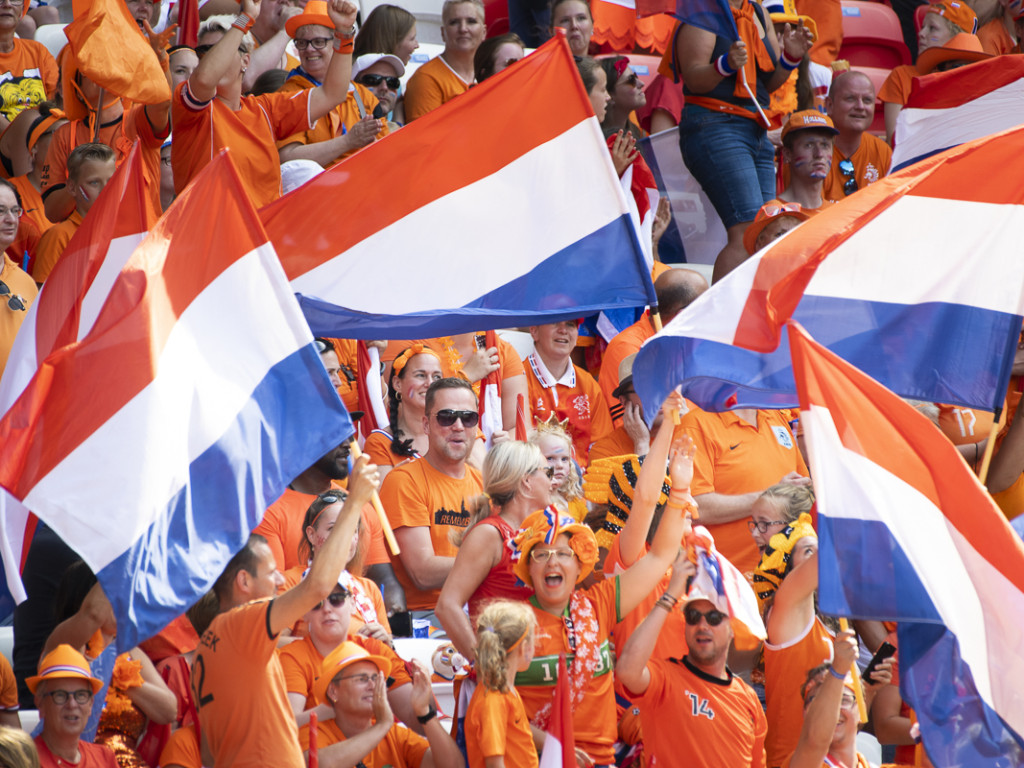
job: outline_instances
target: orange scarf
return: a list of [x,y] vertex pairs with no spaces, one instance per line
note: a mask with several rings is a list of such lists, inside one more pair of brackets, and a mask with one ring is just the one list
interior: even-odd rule
[[[740,38],[746,45],[748,53],[748,59],[744,68],[746,79],[751,91],[756,94],[757,74],[758,70],[766,72],[774,71],[775,66],[762,38],[759,33],[758,23],[755,19],[753,5],[749,0],[745,0],[739,9],[731,8],[735,19]],[[742,77],[737,73],[734,91],[734,95],[747,100],[749,96],[743,84]]]

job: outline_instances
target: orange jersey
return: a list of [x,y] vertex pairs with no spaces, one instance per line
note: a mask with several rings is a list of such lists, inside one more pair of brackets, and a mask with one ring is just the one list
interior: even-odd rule
[[1017,43],[1009,33],[1004,22],[1002,15],[1001,15],[979,28],[977,35],[985,52],[995,56],[1013,53]]
[[[35,281],[4,253],[0,267],[0,278],[9,288],[12,295],[22,297],[27,307],[33,302],[38,292]],[[27,313],[23,311],[14,311],[5,306],[0,314],[0,376],[4,369],[16,336]],[[5,297],[4,304],[10,297]]]
[[46,217],[44,204],[40,193],[26,175],[8,179],[16,188],[20,195],[24,211],[22,223],[26,220],[32,221],[38,228],[40,232],[45,232],[53,223]]
[[[618,577],[601,582],[580,594],[590,603],[598,625],[596,641],[599,652],[599,662],[591,677],[585,684],[585,696],[573,709],[573,722],[576,746],[586,751],[597,764],[610,764],[614,762],[613,746],[617,735],[616,708],[613,686],[613,655],[610,639],[613,626],[623,618],[618,613]],[[553,615],[538,607],[535,598],[530,599],[538,622],[534,657],[528,669],[517,674],[516,685],[531,722],[540,709],[552,701],[557,678],[559,655],[564,653],[570,666],[575,659],[564,614]]]
[[[609,342],[602,359],[598,381],[616,427],[621,426],[622,407],[612,394],[619,384],[619,365],[623,359],[637,352],[645,341],[653,336],[655,332],[648,312],[646,312],[639,320],[619,333]],[[632,449],[626,453],[633,453]]]
[[[318,651],[310,638],[306,637],[300,641],[290,643],[279,651],[280,661],[288,693],[295,693],[306,696],[305,709],[312,709],[317,703],[313,694],[314,685],[321,673],[324,656]],[[388,690],[411,682],[411,678],[405,667],[405,662],[387,645],[375,639],[356,634],[351,629],[346,640],[354,642],[366,649],[370,654],[382,656],[391,662],[391,669],[387,679]]]
[[362,450],[369,458],[371,462],[379,466],[386,466],[393,467],[414,457],[401,456],[392,450],[392,436],[382,430],[374,430],[366,439]]
[[473,83],[466,83],[439,55],[418,68],[407,83],[404,98],[406,120],[410,122],[422,116],[467,91]]
[[[429,747],[427,740],[406,727],[394,724],[384,737],[362,761],[366,768],[415,768],[420,766]],[[346,737],[333,719],[317,723],[317,748],[321,750],[339,742],[346,741]],[[309,724],[300,728],[300,743],[305,752],[309,747]]]
[[832,659],[833,652],[832,635],[816,616],[801,638],[781,646],[766,643],[764,647],[766,706],[768,725],[768,736],[766,742],[768,766],[776,767],[784,764],[794,752],[798,744],[803,721],[803,704],[800,691],[809,671],[815,667]]
[[41,734],[34,739],[39,757],[40,768],[67,768],[72,765],[76,768],[118,768],[118,764],[113,752],[108,746],[80,741],[77,746],[81,758],[77,764],[72,764],[57,757],[49,750]]
[[[41,189],[44,199],[51,188],[64,186],[67,182],[67,160],[71,152],[81,144],[93,142],[96,128],[84,120],[76,120],[64,124],[57,128],[51,140],[40,176]],[[115,163],[118,167],[127,157],[133,144],[126,134],[128,119],[137,120],[140,112],[144,113],[141,107],[106,123],[100,125],[97,141],[114,149]]]
[[567,430],[572,439],[577,461],[583,466],[587,464],[591,445],[614,430],[607,402],[597,383],[589,373],[571,363],[562,377],[556,380],[536,353],[531,353],[524,361],[528,385],[529,404],[535,424],[546,420],[553,412],[559,420],[569,419]]
[[694,667],[688,660],[651,659],[647,665],[651,680],[643,695],[631,694],[640,707],[641,729],[644,735],[644,753],[650,768],[675,766],[693,768],[728,766],[732,768],[764,768],[766,724],[765,715],[756,694],[747,684],[729,672],[728,681],[713,677]]
[[[475,468],[466,465],[463,479],[455,479],[436,470],[425,459],[415,461],[392,470],[386,477],[380,491],[380,497],[393,528],[410,527],[428,527],[435,555],[455,558],[458,548],[449,540],[452,531],[466,529],[470,515],[464,501],[483,492],[481,475]],[[400,556],[394,556],[392,562],[396,576],[405,590],[408,608],[412,610],[434,610],[440,590],[420,590],[416,588],[402,563]]]
[[74,234],[82,224],[84,217],[76,210],[66,219],[52,226],[44,232],[40,239],[37,252],[33,263],[32,276],[39,283],[45,282],[50,273],[56,265]]
[[0,655],[0,710],[7,711],[17,711],[19,708],[19,702],[17,692],[17,686],[13,670],[10,663],[5,656]]
[[170,766],[180,766],[184,768],[202,768],[202,763],[200,747],[193,724],[176,729],[171,733],[159,757],[159,765],[163,767]]
[[203,635],[193,664],[191,681],[194,699],[197,703],[202,737],[208,745],[216,765],[228,765],[240,768],[273,765],[277,768],[306,768],[299,748],[296,721],[287,698],[283,672],[276,650],[278,636],[270,633],[270,616],[274,600],[259,600],[233,609],[216,617]]
[[58,66],[50,52],[42,43],[29,39],[14,38],[13,43],[14,47],[11,53],[0,53],[0,113],[11,122],[24,109],[36,106],[56,94],[58,83]]
[[[877,181],[888,173],[891,163],[892,149],[886,142],[869,133],[862,133],[860,147],[848,158],[844,156],[836,144],[833,148],[833,157],[830,172],[823,185],[822,196],[828,200],[839,201],[847,196],[844,190],[845,185],[851,177],[856,181],[857,188],[861,189]],[[842,175],[840,163],[847,158],[854,164],[854,173],[852,177]]]
[[515,689],[505,693],[490,690],[478,684],[467,708],[465,728],[469,768],[485,768],[486,757],[503,756],[506,766],[518,768],[535,768],[539,763],[528,719],[520,696]]
[[191,95],[185,81],[175,90],[171,104],[175,140],[172,145],[172,165],[176,193],[180,193],[188,184],[223,147],[230,147],[235,166],[255,208],[259,208],[278,198],[281,193],[280,159],[276,147],[276,140],[310,129],[309,96],[312,90],[241,97],[241,108],[236,112],[216,97],[205,103],[197,102]]
[[914,65],[900,65],[892,70],[877,93],[877,98],[884,103],[897,103],[901,105],[905,105],[909,97],[913,78],[921,74]]
[[160,158],[160,148],[170,134],[170,122],[158,131],[151,123],[143,106],[133,106],[125,122],[125,137],[133,143],[137,141],[140,146],[140,157],[147,194],[145,198],[154,221],[163,214],[160,196],[161,167]]
[[[683,416],[682,425],[695,443],[694,476],[690,492],[695,496],[711,492],[728,495],[738,495],[762,491],[779,482],[790,471],[807,476],[808,471],[789,425],[790,411],[758,410],[756,427],[743,421],[733,412],[712,413],[694,409]],[[716,548],[743,573],[753,571],[759,561],[759,552],[747,525],[748,517],[739,520],[715,525],[706,524],[715,539]]]
[[[293,144],[311,144],[323,142],[344,134],[349,130],[365,115],[372,116],[380,101],[363,85],[356,83],[351,83],[345,100],[316,122],[312,129],[290,136],[278,141],[277,146],[281,148]],[[278,92],[289,93],[315,87],[315,83],[297,73],[288,79]],[[331,165],[353,154],[359,150],[353,149],[337,157]],[[383,129],[375,137],[380,139],[387,135],[390,130],[385,120]],[[360,113],[358,100],[362,101],[364,113]]]

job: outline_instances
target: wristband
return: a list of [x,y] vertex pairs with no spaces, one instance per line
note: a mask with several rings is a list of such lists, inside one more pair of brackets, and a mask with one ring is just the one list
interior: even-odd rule
[[437,713],[437,710],[432,703],[429,710],[426,714],[416,716],[420,724],[425,724],[436,717]]
[[671,613],[674,606],[671,606],[664,602],[660,598],[654,603],[655,607],[663,608],[667,612]]
[[334,42],[334,46],[333,50],[337,53],[346,53],[351,54],[354,50],[354,42],[352,38],[341,38],[336,36]]
[[254,24],[254,19],[247,14],[242,12],[235,18],[230,27],[240,30],[243,34],[247,34]]
[[845,683],[847,675],[838,673],[832,666],[829,666],[829,671],[832,676],[841,681]]
[[794,61],[790,60],[785,50],[782,50],[780,55],[779,62],[783,69],[791,71],[797,68],[800,64],[801,60]]
[[678,603],[678,599],[674,597],[667,592],[662,594],[659,600],[664,600],[671,604],[673,607]]
[[736,73],[737,70],[731,67],[728,62],[728,54],[723,54],[716,60],[714,65],[719,74],[723,77],[728,77]]

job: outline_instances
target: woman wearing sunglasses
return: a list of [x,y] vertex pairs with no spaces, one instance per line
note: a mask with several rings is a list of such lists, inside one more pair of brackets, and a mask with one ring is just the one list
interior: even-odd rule
[[[526,600],[533,590],[518,585],[512,569],[510,542],[527,515],[550,504],[552,470],[538,447],[517,440],[497,444],[485,457],[482,474],[485,495],[476,500],[476,511],[461,537],[455,562],[438,599],[436,614],[458,651],[472,661],[475,657],[476,636],[473,628],[485,601],[498,598]],[[469,617],[461,608],[468,603]]]
[[624,56],[615,56],[598,60],[606,75],[606,87],[610,97],[602,127],[606,139],[620,131],[630,132],[637,141],[645,136],[645,132],[634,122],[635,112],[646,104],[643,84],[637,75],[629,65],[629,59]]

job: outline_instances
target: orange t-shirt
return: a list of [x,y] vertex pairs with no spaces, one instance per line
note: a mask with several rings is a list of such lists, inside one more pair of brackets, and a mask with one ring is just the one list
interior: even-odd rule
[[159,219],[163,212],[160,197],[161,172],[160,167],[160,148],[170,134],[170,122],[158,133],[150,121],[144,107],[140,105],[132,108],[125,122],[124,132],[127,139],[132,142],[138,141],[140,145],[140,157],[144,182],[147,192],[146,201],[153,220]]
[[0,710],[7,711],[17,711],[19,708],[19,702],[17,692],[17,686],[13,670],[10,663],[5,656],[0,655]]
[[253,204],[257,209],[277,199],[281,193],[280,161],[276,147],[276,141],[310,128],[309,99],[310,90],[242,97],[240,109],[236,112],[216,97],[205,103],[197,102],[189,93],[187,80],[175,90],[171,103],[174,140],[172,147],[172,165],[176,193],[180,193],[188,184],[223,147],[230,147],[232,159]]
[[833,654],[832,635],[816,616],[800,638],[780,646],[765,643],[764,652],[766,707],[768,734],[765,744],[768,758],[768,766],[775,767],[783,765],[794,752],[798,744],[803,722],[803,704],[800,691],[809,671],[820,664],[831,661]]
[[202,768],[202,761],[200,747],[193,724],[176,729],[171,733],[159,757],[159,765],[165,768],[169,766],[180,766],[184,768]]
[[[682,426],[695,442],[694,476],[690,491],[696,497],[706,493],[738,495],[762,491],[777,483],[789,472],[796,472],[807,477],[808,471],[789,425],[791,411],[757,410],[757,426],[750,425],[732,412],[712,413],[692,408],[682,419]],[[760,560],[759,550],[747,526],[748,516],[728,523],[707,524],[718,550],[743,573],[752,572]]]
[[414,457],[401,456],[392,451],[392,436],[383,430],[374,430],[366,439],[362,450],[369,458],[371,462],[379,466],[386,466],[393,467]]
[[42,43],[28,39],[14,38],[14,49],[9,53],[0,54],[0,111],[7,120],[12,121],[24,109],[37,106],[41,102],[53,97],[57,90],[59,73],[57,64],[50,52]]
[[65,220],[55,224],[45,231],[40,239],[32,270],[32,275],[35,280],[40,283],[44,282],[57,263],[71,239],[85,218],[76,210]]
[[[355,94],[361,98],[366,115],[372,116],[380,101],[363,84],[351,83],[345,100],[316,122],[312,129],[292,135],[277,142],[278,149],[296,143],[305,145],[323,142],[344,134],[354,126],[362,117]],[[280,93],[290,93],[315,87],[315,83],[300,75],[292,75],[278,91]],[[359,150],[353,149],[337,157],[330,165],[334,165]],[[387,135],[390,130],[385,120],[383,129],[375,137],[380,139]]]
[[913,78],[921,74],[914,65],[901,65],[894,68],[884,82],[877,95],[879,100],[886,103],[897,103],[904,106],[909,98]]
[[644,735],[644,754],[650,768],[662,766],[728,766],[732,768],[765,768],[766,716],[755,693],[747,684],[730,672],[728,681],[713,677],[691,665],[688,659],[676,660],[652,658],[647,665],[651,681],[643,695],[630,694],[640,707],[641,729]]
[[[583,698],[573,710],[573,722],[576,746],[584,750],[598,764],[614,763],[614,744],[617,735],[616,718],[616,705],[613,687],[613,652],[610,641],[612,629],[622,618],[619,614],[619,578],[613,576],[580,593],[591,604],[598,626],[596,640],[599,650],[599,663],[592,676],[587,682]],[[567,663],[571,665],[575,658],[571,648],[567,626],[563,615],[554,615],[538,607],[535,598],[530,598],[538,622],[534,657],[528,669],[517,674],[516,687],[522,698],[525,709],[531,721],[542,707],[552,701],[557,678],[557,666],[560,654],[565,654]]]
[[[63,124],[54,132],[40,176],[43,199],[51,188],[65,186],[67,181],[67,160],[72,151],[81,144],[94,142],[94,127],[81,119]],[[133,144],[126,134],[129,122],[137,120],[140,113],[145,121],[143,108],[139,107],[129,110],[120,117],[101,125],[98,136],[98,142],[107,145],[114,151],[115,163],[118,167],[127,157]],[[156,149],[158,163],[159,145]]]
[[540,764],[522,699],[515,689],[502,693],[477,685],[467,709],[465,727],[469,768],[485,768],[486,757],[502,756],[506,766],[518,768],[534,768]]
[[[470,516],[464,501],[483,492],[481,475],[476,469],[466,464],[464,477],[458,480],[436,470],[425,459],[415,461],[392,470],[386,477],[380,491],[380,497],[393,528],[410,527],[428,527],[435,555],[455,558],[458,548],[450,541],[450,533],[467,527]],[[408,608],[412,610],[434,610],[440,589],[422,591],[416,588],[406,570],[399,555],[392,558],[395,574],[405,590]]]
[[[107,745],[78,741],[78,750],[81,758],[74,768],[118,768],[118,764],[113,751]],[[34,739],[39,757],[40,768],[66,768],[72,764],[57,757],[49,750],[41,734]]]
[[849,159],[844,156],[836,144],[834,145],[831,170],[823,185],[822,192],[823,198],[834,201],[842,200],[847,196],[844,190],[844,186],[850,178],[842,174],[839,164],[847,158],[854,164],[854,174],[852,178],[856,180],[858,190],[868,186],[888,174],[891,163],[892,149],[886,142],[865,131],[862,135],[860,145]]
[[[420,766],[429,748],[427,740],[408,728],[395,724],[384,737],[362,761],[366,768],[409,768]],[[317,722],[317,746],[319,750],[346,740],[346,737],[334,720]],[[304,752],[309,749],[309,725],[305,724],[299,731],[300,743]]]
[[406,120],[410,122],[426,114],[468,90],[473,83],[467,83],[446,64],[440,54],[421,66],[416,70],[407,83],[404,98]]
[[358,390],[361,385],[358,380],[358,355],[357,344],[355,340],[332,338],[329,340],[333,346],[341,367],[340,377],[341,385],[337,390],[346,408],[350,413],[358,410]]
[[44,205],[41,194],[35,187],[26,175],[7,179],[11,184],[15,186],[20,195],[24,211],[22,223],[26,220],[32,221],[38,228],[40,232],[45,232],[53,223],[46,217]]
[[598,382],[609,408],[615,427],[622,426],[622,407],[612,393],[617,387],[619,382],[618,371],[621,360],[637,352],[645,341],[653,336],[655,332],[649,315],[646,311],[639,320],[619,333],[609,342],[602,359]]
[[255,601],[218,615],[203,635],[193,664],[191,681],[194,699],[197,704],[202,737],[206,740],[216,765],[228,765],[239,768],[273,765],[277,768],[306,768],[299,746],[296,722],[287,698],[283,672],[276,651],[278,636],[270,633],[270,615],[274,600]]
[[1001,15],[979,28],[977,35],[985,52],[997,56],[1012,53],[1016,47],[1016,43],[1008,31]]
[[536,353],[531,353],[524,361],[528,385],[529,404],[535,424],[545,420],[554,412],[559,420],[569,419],[568,432],[573,441],[577,461],[584,467],[588,462],[589,450],[593,443],[612,432],[613,426],[607,402],[597,383],[591,375],[577,366],[570,364],[563,378],[556,381]]
[[38,289],[35,281],[4,253],[0,273],[0,279],[9,287],[11,294],[22,297],[26,306],[26,311],[12,310],[6,305],[11,296],[4,297],[0,313],[0,377],[3,372],[16,336],[27,313],[27,309],[35,299]]
[[[284,675],[286,688],[289,693],[296,693],[306,696],[305,709],[312,709],[317,703],[313,694],[314,685],[321,673],[324,656],[320,654],[308,636],[300,641],[290,643],[279,651],[280,662]],[[405,667],[405,662],[387,645],[377,640],[350,631],[347,640],[358,644],[371,654],[385,657],[392,665],[387,680],[389,690],[411,682],[411,678]]]

